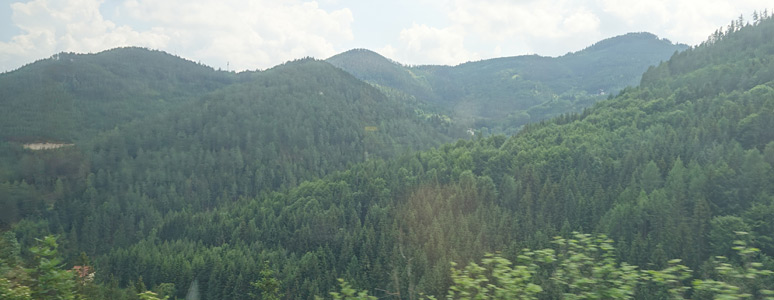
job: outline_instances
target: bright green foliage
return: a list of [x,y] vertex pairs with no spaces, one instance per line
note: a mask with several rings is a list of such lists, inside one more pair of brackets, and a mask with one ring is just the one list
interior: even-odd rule
[[158,297],[158,296],[155,292],[149,291],[145,291],[143,292],[138,294],[138,297],[142,300],[165,300],[169,298],[168,296],[164,296],[163,298]]
[[[774,299],[774,271],[763,269],[763,265],[760,261],[760,250],[756,248],[748,246],[746,242],[738,240],[733,248],[741,259],[741,265],[736,265],[729,263],[727,258],[722,256],[717,256],[712,263],[719,279],[697,279],[693,283],[697,295],[708,298],[711,297],[718,299],[744,299],[748,298],[757,299]],[[739,235],[746,235],[749,233],[743,232],[738,232]]]
[[14,285],[11,281],[6,278],[0,278],[0,299],[15,300],[32,300],[32,294],[29,287],[21,285]]
[[160,297],[167,297],[167,298],[175,295],[175,290],[176,292],[175,285],[172,283],[161,283],[153,289],[156,294]]
[[688,267],[680,264],[681,259],[674,259],[669,261],[669,266],[662,270],[645,270],[640,273],[640,282],[638,289],[640,292],[637,298],[642,299],[657,299],[661,298],[676,299],[686,299],[686,294],[691,288],[683,284],[691,278],[692,272]]
[[[488,255],[482,261],[483,266],[472,263],[461,270],[452,269],[453,284],[449,290],[448,299],[537,299],[545,297],[567,299],[634,299],[638,285],[646,284],[665,285],[674,284],[686,278],[674,267],[661,271],[641,271],[635,266],[618,262],[611,240],[603,236],[593,237],[587,234],[574,233],[572,237],[567,239],[558,237],[553,240],[554,247],[537,251],[526,249],[522,250],[515,265],[511,266],[511,262],[499,255]],[[676,288],[674,294],[682,292],[682,288]],[[659,289],[650,289],[649,294]]]
[[453,284],[449,289],[447,299],[535,299],[536,295],[544,290],[532,282],[532,277],[537,271],[538,267],[535,256],[539,256],[538,261],[545,263],[553,261],[553,252],[540,252],[536,253],[525,251],[518,259],[529,264],[512,266],[512,262],[502,257],[489,254],[482,261],[482,265],[471,263],[461,270],[453,269],[451,275]]
[[30,252],[34,255],[35,266],[28,270],[31,278],[33,279],[30,285],[31,294],[34,299],[62,299],[67,300],[76,298],[75,290],[76,282],[74,278],[74,274],[66,270],[62,270],[62,260],[58,255],[56,237],[50,235],[37,240],[38,245],[30,248]]
[[27,273],[21,268],[19,255],[20,253],[19,245],[13,232],[4,232],[0,241],[0,299],[19,300],[25,300],[32,299],[30,288],[23,284],[29,280]]
[[256,299],[277,300],[282,299],[283,295],[281,291],[281,282],[275,277],[274,272],[271,268],[268,261],[264,261],[263,268],[260,273],[261,278],[256,281],[251,283],[252,286],[259,291],[260,296],[253,294]]
[[[744,260],[743,265],[734,265],[724,262],[718,262],[716,268],[718,275],[716,279],[695,280],[691,286],[687,284],[692,270],[680,264],[679,260],[671,260],[668,267],[662,270],[641,270],[636,266],[617,262],[613,241],[602,235],[596,237],[586,234],[574,233],[572,238],[555,237],[554,248],[533,251],[524,248],[518,258],[518,263],[514,264],[500,255],[487,254],[481,264],[471,263],[462,269],[451,268],[453,283],[448,292],[447,299],[475,299],[480,300],[497,299],[688,299],[689,294],[691,299],[772,299],[773,271],[761,269],[762,265],[756,258],[759,254],[757,249],[748,247],[740,240],[734,249]],[[356,292],[342,280],[342,293],[351,296]],[[359,299],[368,296],[364,290],[358,294]]]
[[373,296],[369,296],[367,290],[358,291],[351,287],[349,283],[339,278],[340,288],[340,292],[331,292],[330,294],[333,300],[376,300],[377,298]]
[[604,236],[593,238],[589,235],[576,233],[569,239],[558,238],[554,240],[559,250],[556,258],[558,262],[555,273],[551,278],[561,290],[565,299],[631,299],[634,294],[634,288],[639,278],[637,267],[624,263],[618,264],[612,244],[613,241],[608,239]]

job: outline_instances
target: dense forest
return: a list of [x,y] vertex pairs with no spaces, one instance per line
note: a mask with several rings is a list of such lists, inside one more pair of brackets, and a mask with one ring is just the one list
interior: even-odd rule
[[370,83],[399,91],[428,103],[429,111],[438,112],[468,127],[481,130],[485,133],[515,133],[525,124],[542,120],[570,112],[578,112],[611,94],[638,83],[642,73],[650,66],[666,60],[675,53],[687,49],[686,45],[672,43],[649,33],[632,33],[600,41],[585,49],[558,57],[545,57],[534,55],[498,58],[466,63],[455,66],[403,66],[366,49],[356,49],[332,57],[325,60]]
[[130,47],[115,49],[93,54],[58,53],[47,59],[38,61],[12,72],[0,74],[0,89],[3,93],[0,102],[4,108],[0,113],[0,139],[25,142],[44,141],[72,142],[88,140],[102,130],[112,129],[117,125],[161,111],[171,110],[182,104],[197,99],[199,95],[210,92],[249,76],[250,72],[236,74],[220,71],[158,51]]
[[[640,83],[586,109],[523,126],[514,136],[480,135],[450,143],[448,127],[417,112],[417,107],[434,108],[438,103],[423,104],[411,91],[366,83],[324,61],[301,59],[261,72],[221,75],[233,81],[150,117],[121,123],[75,146],[39,151],[26,150],[12,140],[4,140],[0,194],[0,224],[5,232],[0,240],[0,295],[10,299],[155,299],[163,297],[197,299],[309,299],[319,296],[347,299],[397,298],[504,299],[771,299],[774,285],[774,130],[774,20],[765,12],[748,23],[741,18],[711,35],[706,42],[678,53],[642,74]],[[603,41],[586,50],[607,47]]]

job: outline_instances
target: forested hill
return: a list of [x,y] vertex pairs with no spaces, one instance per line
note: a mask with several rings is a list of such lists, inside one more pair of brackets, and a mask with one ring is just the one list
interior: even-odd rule
[[[251,182],[247,185],[237,184],[240,191],[231,195],[249,196],[260,191],[270,191],[293,186],[305,180],[316,178],[334,170],[344,169],[347,165],[371,158],[390,158],[403,152],[433,147],[449,140],[417,115],[409,105],[391,100],[369,85],[324,62],[306,59],[287,63],[254,75],[252,80],[230,86],[207,95],[201,99],[174,112],[132,124],[103,136],[94,143],[93,152],[108,156],[101,157],[111,164],[98,163],[100,168],[108,166],[119,167],[124,159],[138,160],[141,151],[148,158],[159,159],[154,163],[139,163],[135,166],[150,166],[156,168],[170,162],[162,159],[164,153],[190,154],[199,160],[199,164],[184,165],[174,161],[175,168],[189,170],[182,173],[206,177],[205,182],[224,181],[212,187],[214,192],[238,182]],[[226,169],[226,174],[215,179],[209,176],[209,167]],[[245,193],[244,187],[253,192]],[[206,168],[198,171],[190,168]]]
[[[674,44],[668,40],[659,38],[651,33],[643,32],[639,33],[632,33],[603,40],[583,50],[567,54],[557,58],[559,64],[567,66],[571,71],[572,83],[562,86],[562,81],[552,81],[552,76],[540,78],[538,73],[535,78],[545,82],[548,86],[561,92],[575,89],[579,89],[591,94],[603,91],[609,94],[613,94],[628,86],[635,86],[639,83],[641,75],[649,66],[657,65],[666,60],[674,54],[686,50],[689,46],[682,44]],[[528,73],[524,76],[531,78],[532,74]]]
[[367,82],[395,89],[414,96],[423,101],[428,101],[437,100],[438,95],[433,94],[433,89],[425,78],[418,77],[413,73],[409,67],[404,66],[397,62],[388,59],[375,52],[365,49],[353,49],[326,59],[326,61],[346,71],[356,77]]
[[[764,299],[773,288],[772,274],[759,270],[774,270],[774,135],[774,18],[757,16],[752,25],[737,21],[700,46],[686,50],[644,73],[640,87],[631,87],[589,109],[527,126],[511,138],[501,135],[450,144],[389,159],[365,158],[365,151],[391,156],[395,144],[405,141],[435,141],[412,111],[369,85],[325,63],[305,58],[254,75],[251,80],[213,92],[181,110],[147,122],[133,122],[101,135],[92,148],[83,149],[73,173],[50,174],[48,168],[29,169],[30,180],[0,184],[3,218],[18,210],[24,216],[0,242],[0,292],[31,286],[32,293],[57,292],[35,280],[57,269],[41,257],[33,239],[49,233],[58,234],[66,267],[88,265],[96,269],[96,281],[74,287],[58,286],[94,299],[134,299],[147,288],[178,299],[192,294],[205,299],[283,298],[308,300],[336,289],[338,277],[381,298],[420,299],[420,294],[457,299],[456,293],[488,291],[508,295],[532,293],[535,298],[680,299],[747,298]],[[463,265],[481,260],[490,251],[520,264],[509,272],[490,271],[491,263],[479,269],[480,277],[470,278],[450,271],[450,261]],[[552,243],[553,236],[570,237],[572,231],[606,235],[610,238],[568,240]],[[337,172],[319,170],[346,165],[341,159],[349,155],[364,155],[361,161]],[[70,150],[28,155],[25,161],[68,154]],[[30,261],[28,270],[19,267],[20,258]],[[479,282],[498,276],[504,281]],[[523,248],[551,250],[530,252]],[[606,49],[605,43],[590,48]]]
[[211,91],[237,81],[239,76],[232,73],[215,71],[211,68],[159,51],[132,47],[113,49],[94,54],[59,53],[50,58],[37,61],[11,72],[0,74],[0,135],[0,139],[25,142],[40,141],[70,142],[87,140],[102,130],[109,129],[126,122],[169,110]]
[[[43,232],[58,232],[69,245],[62,251],[70,259],[82,251],[95,259],[103,268],[105,279],[115,276],[123,287],[129,281],[137,281],[113,272],[106,255],[127,249],[153,235],[170,241],[179,237],[181,225],[193,230],[208,223],[176,223],[194,215],[244,206],[253,199],[266,197],[365,160],[395,157],[405,152],[434,147],[449,140],[424,119],[418,117],[410,105],[387,97],[378,90],[325,62],[302,58],[253,75],[249,79],[217,90],[170,111],[127,123],[102,133],[86,143],[73,147],[41,152],[15,150],[4,154],[17,153],[16,162],[4,169],[7,181],[0,183],[0,228],[6,229],[13,225],[24,248]],[[214,226],[198,251],[220,246],[232,240]],[[173,280],[179,287],[188,286],[192,277],[180,273],[162,280]],[[153,285],[161,278],[154,274],[145,281]],[[208,275],[199,274],[205,288]],[[4,272],[3,260],[0,256],[0,273]],[[120,296],[95,296],[101,300]],[[248,267],[243,261],[228,262]],[[0,239],[0,249],[6,244]]]
[[[371,158],[389,158],[404,152],[430,148],[450,140],[417,115],[410,105],[385,97],[380,91],[325,62],[305,59],[284,64],[263,72],[252,75],[252,79],[220,89],[165,113],[128,123],[103,133],[74,149],[40,153],[27,151],[16,154],[6,170],[7,189],[0,190],[4,198],[0,206],[4,210],[0,226],[7,226],[24,217],[38,214],[46,206],[67,207],[66,202],[79,207],[71,211],[63,210],[61,217],[85,226],[104,229],[105,224],[86,222],[80,217],[104,215],[96,211],[109,202],[123,208],[102,221],[123,219],[128,211],[153,209],[162,215],[185,208],[196,211],[227,204],[240,197],[250,197],[295,186],[299,183]],[[57,184],[71,189],[75,194],[55,192]],[[121,230],[133,228],[143,218],[130,220]],[[97,234],[109,240],[115,232],[108,230]],[[112,243],[100,243],[99,249],[109,249]],[[126,233],[126,243],[131,243],[134,233]],[[153,215],[146,211],[135,216]],[[86,247],[94,250],[96,245]]]
[[402,66],[368,50],[353,50],[328,58],[329,62],[368,82],[393,88],[415,96],[419,100],[428,101],[444,108],[443,112],[474,127],[500,127],[495,131],[513,133],[513,128],[567,112],[578,111],[607,96],[599,94],[615,93],[624,87],[637,84],[643,72],[649,67],[667,59],[676,52],[687,49],[687,45],[675,44],[648,33],[631,33],[601,41],[583,50],[555,58],[533,55],[498,58],[466,63],[456,66]]
[[[407,299],[421,293],[444,296],[451,284],[449,261],[465,263],[480,259],[485,252],[497,251],[514,260],[524,246],[534,249],[552,247],[551,236],[568,236],[571,231],[606,234],[615,240],[612,256],[645,269],[664,269],[674,257],[693,270],[692,278],[726,280],[744,292],[754,293],[761,287],[772,289],[770,278],[729,278],[716,271],[715,256],[723,255],[731,267],[741,266],[742,257],[735,254],[733,241],[740,238],[762,251],[754,256],[762,268],[773,270],[774,233],[774,142],[769,132],[774,104],[774,75],[771,71],[774,21],[769,19],[731,31],[711,42],[677,56],[648,72],[643,87],[625,89],[621,94],[577,115],[570,115],[529,126],[512,138],[500,136],[461,142],[387,161],[372,160],[282,193],[259,196],[211,211],[172,213],[152,224],[157,230],[131,246],[114,248],[99,259],[103,272],[116,275],[122,284],[141,277],[148,286],[174,281],[180,297],[194,279],[206,299],[243,298],[254,290],[249,284],[261,278],[260,270],[273,270],[286,298],[308,298],[334,290],[337,277],[345,278],[358,288],[367,288],[379,297],[398,294]],[[552,268],[536,273],[533,283],[543,285],[542,297],[554,299],[577,290],[549,284]],[[664,285],[642,285],[631,291],[638,300],[666,294]],[[707,299],[719,291],[697,291],[692,294],[695,299]],[[670,73],[654,82],[647,77],[671,67]],[[726,76],[740,72],[751,76]],[[725,84],[718,88],[709,85],[720,82]],[[733,232],[747,232],[741,238]]]

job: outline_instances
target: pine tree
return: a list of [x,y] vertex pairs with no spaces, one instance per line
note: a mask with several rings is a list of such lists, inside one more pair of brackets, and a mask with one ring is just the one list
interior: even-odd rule
[[274,272],[271,268],[269,261],[264,261],[263,268],[260,272],[261,278],[251,283],[251,287],[252,286],[259,291],[260,295],[251,293],[251,296],[256,299],[277,300],[281,299],[284,295],[280,290],[282,283],[274,276]]
[[73,273],[61,269],[62,262],[58,255],[56,237],[50,235],[40,239],[36,239],[38,245],[30,248],[30,252],[33,254],[36,265],[28,271],[34,280],[31,286],[32,297],[35,299],[48,299],[67,300],[76,299],[75,289],[76,283]]

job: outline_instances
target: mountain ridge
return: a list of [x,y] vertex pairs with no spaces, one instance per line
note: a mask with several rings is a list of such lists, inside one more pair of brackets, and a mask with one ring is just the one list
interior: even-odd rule
[[[0,75],[0,104],[7,108],[4,114],[0,113],[0,138],[24,142],[41,141],[72,142],[82,140],[126,122],[141,119],[166,110],[227,85],[249,79],[255,72],[236,73],[221,71],[160,51],[137,47],[122,47],[91,54],[59,53]],[[547,68],[554,70],[540,77],[536,66],[529,74],[514,73],[513,68],[533,68],[523,65],[528,61],[548,59],[535,56],[506,57],[462,64],[454,67],[438,66],[425,66],[407,67],[370,50],[361,49],[348,51],[325,60],[346,70],[359,79],[393,89],[414,97],[421,103],[429,103],[431,113],[452,116],[460,128],[481,127],[516,128],[530,121],[536,121],[551,115],[572,111],[588,105],[574,99],[576,92],[570,92],[568,100],[552,104],[552,99],[573,87],[563,84],[548,84],[544,81],[557,72],[567,74],[566,67],[553,63]],[[509,67],[486,71],[488,65],[509,62],[513,65],[513,59],[525,61]],[[606,88],[603,84],[583,89],[586,94],[595,94]],[[373,62],[364,65],[371,68],[357,71],[354,65],[364,61]],[[507,89],[510,78],[526,79]],[[459,73],[480,72],[475,77],[463,76]],[[489,83],[489,87],[482,89],[476,86],[480,83]],[[492,82],[496,82],[501,87],[491,87]],[[611,38],[597,43],[610,43]],[[603,77],[603,82],[612,80],[608,77]],[[581,51],[563,56],[578,55]],[[112,115],[109,119],[100,115]],[[580,95],[587,100],[589,95]]]
[[[341,279],[342,295],[367,288],[374,297],[419,299],[424,296],[455,298],[457,291],[487,298],[492,291],[518,295],[528,289],[538,299],[595,298],[659,299],[672,297],[696,299],[764,297],[774,289],[774,218],[774,38],[774,19],[766,17],[750,25],[736,23],[700,46],[676,54],[642,74],[640,86],[628,87],[578,113],[569,113],[527,126],[513,135],[481,135],[417,152],[394,151],[396,156],[366,158],[365,151],[385,150],[403,140],[432,142],[409,127],[425,121],[399,96],[387,95],[395,90],[364,82],[326,62],[309,59],[292,61],[197,98],[194,103],[102,132],[93,143],[49,152],[23,152],[14,169],[18,176],[0,183],[0,221],[14,220],[12,231],[0,238],[1,263],[0,291],[36,285],[35,250],[23,253],[48,233],[60,236],[62,256],[68,267],[93,264],[97,276],[82,292],[95,299],[134,299],[147,288],[165,293],[162,297],[185,297],[188,290],[206,299],[243,299],[256,297],[256,285],[270,283],[273,294],[292,299],[312,299],[336,289]],[[518,82],[534,91],[552,91],[549,85],[521,78],[538,74],[483,72],[492,65],[465,66],[481,73],[476,85],[490,78]],[[451,76],[460,69],[445,68],[410,69],[420,76],[437,72]],[[424,125],[416,131],[435,132]]]
[[117,125],[173,108],[180,103],[184,103],[200,95],[237,81],[246,76],[216,71],[211,68],[172,55],[165,52],[136,47],[116,48],[93,54],[60,53],[24,66],[14,71],[0,74],[0,104],[6,108],[0,118],[1,138],[16,140],[44,140],[73,141],[87,139],[102,130],[111,129]]
[[627,86],[639,84],[641,75],[648,67],[667,59],[676,52],[686,50],[688,46],[681,44],[673,44],[650,33],[630,33],[602,40],[582,50],[555,57],[528,55],[502,57],[464,63],[453,66],[433,65],[406,66],[391,60],[373,51],[360,49],[347,51],[331,57],[327,61],[370,83],[397,89],[442,109],[440,113],[449,114],[453,119],[464,120],[473,128],[496,127],[498,132],[514,133],[513,128],[571,111],[578,111],[596,101]]

